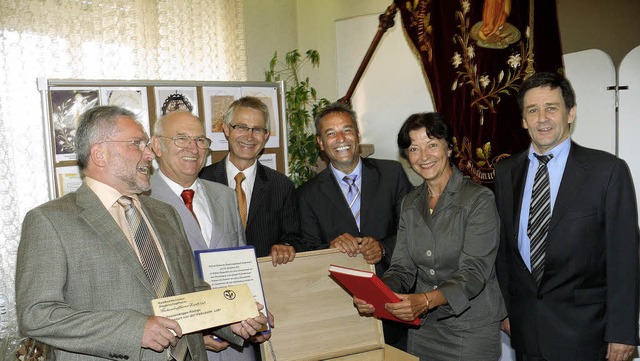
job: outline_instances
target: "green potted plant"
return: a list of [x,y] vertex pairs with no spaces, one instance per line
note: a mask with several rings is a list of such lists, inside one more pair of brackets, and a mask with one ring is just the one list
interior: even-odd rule
[[313,119],[318,110],[330,103],[327,99],[323,98],[318,99],[316,91],[310,84],[309,77],[301,78],[301,69],[310,63],[314,67],[319,67],[320,57],[318,51],[313,49],[307,50],[304,58],[297,49],[288,52],[285,57],[284,62],[279,61],[277,51],[269,63],[269,68],[265,73],[265,80],[271,82],[283,80],[285,89],[285,104],[288,132],[289,176],[294,183],[296,187],[302,184],[317,174],[317,167],[319,152],[316,141]]

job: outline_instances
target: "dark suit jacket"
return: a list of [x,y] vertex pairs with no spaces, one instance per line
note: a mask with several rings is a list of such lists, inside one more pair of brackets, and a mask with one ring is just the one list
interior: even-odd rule
[[[56,359],[60,361],[120,359],[165,361],[167,357],[166,353],[159,353],[140,347],[147,317],[153,314],[151,302],[156,296],[136,254],[123,232],[96,195],[87,185],[83,184],[76,192],[46,203],[29,211],[24,219],[16,266],[16,305],[19,327],[22,334],[56,347]],[[145,196],[139,196],[140,202],[162,249],[175,292],[179,294],[210,289],[198,276],[193,255],[178,215],[172,206]],[[201,333],[186,335],[193,360],[207,360]]]
[[[256,177],[251,197],[246,229],[246,236],[247,244],[255,246],[257,257],[269,256],[272,244],[290,244],[299,251],[300,228],[298,209],[293,183],[284,175],[257,162]],[[220,183],[228,186],[225,159],[204,168],[200,174],[200,178]]]
[[342,191],[329,167],[325,169],[315,177],[304,184],[298,190],[298,196],[300,211],[301,229],[305,250],[311,250],[327,248],[329,243],[338,236],[344,233],[348,233],[354,236],[368,236],[373,237],[382,243],[385,249],[386,256],[376,267],[376,271],[381,275],[388,267],[395,244],[396,235],[402,200],[405,195],[413,188],[400,164],[396,161],[367,158],[362,158],[361,220],[361,229],[359,230]]
[[526,267],[518,249],[518,231],[519,217],[528,163],[527,151],[503,160],[496,165],[496,200],[501,219],[501,243],[497,260],[498,276],[510,318],[512,346],[518,351],[533,355],[540,354],[548,361],[573,360],[604,360],[607,343],[612,342],[634,345],[638,343],[638,220],[633,186],[629,170],[624,161],[604,152],[586,148],[572,143],[552,215],[547,241],[544,273],[539,287]]

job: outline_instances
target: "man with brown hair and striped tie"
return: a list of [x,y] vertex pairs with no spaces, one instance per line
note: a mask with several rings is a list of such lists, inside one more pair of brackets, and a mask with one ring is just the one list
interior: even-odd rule
[[497,259],[497,274],[509,316],[502,322],[503,329],[510,337],[518,361],[577,361],[628,360],[638,343],[638,284],[639,280],[638,253],[638,216],[630,172],[625,162],[609,153],[582,147],[570,140],[571,125],[576,118],[576,97],[569,81],[561,75],[553,73],[536,73],[526,80],[519,90],[518,101],[522,114],[522,124],[531,138],[531,145],[527,150],[500,161],[496,167],[496,201],[501,220],[501,241]]
[[[178,323],[166,318],[153,316],[151,299],[209,289],[208,285],[198,277],[194,258],[181,222],[173,207],[140,194],[150,189],[149,170],[154,155],[148,147],[148,136],[131,111],[113,106],[100,106],[88,110],[81,115],[76,133],[76,149],[78,164],[83,176],[83,184],[77,191],[33,209],[25,216],[17,258],[16,281],[16,309],[21,334],[53,346],[58,361],[120,359],[164,361],[170,359],[205,360],[206,356],[201,333],[183,335]],[[266,322],[266,317],[261,316],[222,328],[219,333],[238,342],[253,336]]]

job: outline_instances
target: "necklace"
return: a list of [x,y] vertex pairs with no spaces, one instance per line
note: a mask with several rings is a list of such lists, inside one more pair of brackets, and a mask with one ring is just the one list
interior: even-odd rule
[[428,192],[431,198],[432,197],[437,197],[441,195],[443,193],[433,193],[428,187]]

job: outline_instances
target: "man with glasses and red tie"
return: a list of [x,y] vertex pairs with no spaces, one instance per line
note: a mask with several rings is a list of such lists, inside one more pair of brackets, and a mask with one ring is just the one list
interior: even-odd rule
[[[187,111],[174,111],[160,118],[155,125],[151,145],[160,169],[151,177],[151,197],[168,203],[176,209],[182,220],[190,243],[193,250],[207,250],[242,246],[246,244],[244,231],[239,211],[235,193],[227,187],[213,182],[198,179],[198,174],[204,165],[211,141],[206,137],[202,120]],[[205,334],[204,341],[208,351],[208,359],[212,361],[254,361],[253,347],[229,347],[229,343],[222,339]],[[265,341],[265,337],[251,341]]]
[[[153,315],[151,299],[210,289],[199,277],[192,252],[180,218],[173,207],[140,194],[150,189],[149,171],[154,154],[148,147],[148,136],[131,111],[113,106],[100,106],[88,110],[81,115],[75,139],[78,164],[83,176],[83,183],[77,191],[34,208],[25,216],[16,264],[16,308],[20,333],[54,347],[57,361],[120,359],[164,361],[169,360],[206,360],[202,333],[183,335],[177,321]],[[226,338],[239,343],[255,334],[267,321],[264,315],[217,330]]]
[[241,216],[245,225],[247,244],[254,246],[258,257],[271,256],[273,265],[285,264],[294,260],[299,238],[299,217],[293,182],[284,175],[260,163],[258,159],[270,135],[269,109],[260,99],[253,97],[244,97],[232,102],[225,114],[223,128],[229,147],[229,154],[222,160],[204,168],[200,174],[201,178],[217,182],[234,189],[238,197]]

